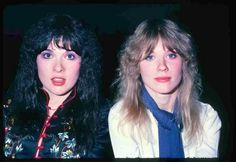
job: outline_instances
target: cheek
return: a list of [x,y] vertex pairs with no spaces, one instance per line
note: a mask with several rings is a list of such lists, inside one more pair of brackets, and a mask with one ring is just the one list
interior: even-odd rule
[[50,69],[49,65],[45,64],[45,62],[39,59],[38,59],[36,63],[37,63],[37,67],[38,73],[39,76],[43,75],[47,75],[49,73]]
[[141,63],[139,67],[140,67],[140,72],[141,76],[144,76],[149,74],[150,72],[151,74],[151,67],[146,64],[142,63]]
[[47,82],[48,74],[48,70],[45,70],[45,68],[42,63],[41,61],[37,61],[37,74],[38,78],[43,86],[45,86],[46,85],[48,81]]
[[173,69],[173,73],[176,77],[177,78],[181,79],[182,77],[182,63],[180,63],[182,62],[175,64],[172,69]]
[[48,79],[50,75],[48,72],[49,71],[44,69],[46,68],[40,67],[38,65],[38,78],[43,85],[45,85],[48,81]]
[[142,79],[145,79],[145,75],[147,75],[146,72],[145,68],[140,68],[140,74]]
[[[36,65],[37,63],[37,69],[39,77],[45,72],[44,67],[43,69],[44,65],[41,59],[37,58]],[[39,56],[38,55],[38,57],[39,57]]]
[[77,78],[79,76],[81,64],[79,62],[78,64],[73,64],[75,65],[71,66],[70,70],[71,69],[69,72],[73,78],[74,77]]

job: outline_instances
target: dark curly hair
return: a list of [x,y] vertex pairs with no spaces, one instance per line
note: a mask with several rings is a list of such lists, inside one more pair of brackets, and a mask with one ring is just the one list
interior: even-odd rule
[[[16,76],[14,81],[8,91],[5,97],[12,99],[12,108],[9,112],[9,116],[14,116],[20,118],[22,112],[34,112],[30,113],[33,117],[32,123],[29,122],[31,126],[37,125],[37,120],[43,120],[46,114],[45,105],[42,101],[39,94],[41,90],[42,85],[38,77],[36,59],[37,55],[47,48],[52,40],[58,45],[62,37],[63,48],[67,50],[72,50],[81,56],[81,61],[80,74],[75,86],[81,104],[77,114],[73,114],[76,118],[80,130],[84,130],[79,135],[83,143],[91,143],[96,130],[96,118],[99,105],[101,78],[101,49],[95,34],[90,30],[89,26],[85,25],[66,14],[59,15],[55,14],[52,14],[40,19],[37,23],[33,24],[25,34],[23,40],[20,50],[20,57]],[[19,128],[21,127],[19,123]]]
[[101,65],[100,61],[101,57],[101,50],[96,39],[96,36],[87,28],[81,23],[77,21],[68,15],[60,15],[52,14],[41,19],[35,24],[31,26],[24,36],[22,45],[20,51],[20,58],[16,76],[14,84],[15,86],[14,99],[20,103],[24,103],[31,108],[37,108],[38,102],[36,96],[41,85],[38,78],[37,71],[36,59],[37,55],[47,48],[48,44],[53,40],[58,44],[61,38],[63,38],[63,48],[69,50],[69,46],[74,51],[80,55],[82,59],[80,71],[80,75],[76,84],[77,89],[77,93],[78,93],[82,102],[88,102],[93,103],[98,101],[98,96],[101,74]]

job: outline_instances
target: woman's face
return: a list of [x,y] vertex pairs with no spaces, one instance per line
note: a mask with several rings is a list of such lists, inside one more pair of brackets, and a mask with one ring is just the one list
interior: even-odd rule
[[[43,86],[44,87],[42,88],[48,92],[50,96],[54,95],[58,96],[62,96],[68,94],[72,89],[76,83],[79,76],[81,61],[81,57],[73,51],[68,51],[64,49],[60,48],[59,48],[52,42],[48,45],[47,49],[38,54],[36,62],[37,62],[38,74],[40,80]],[[62,46],[62,42],[60,42],[58,46]]]
[[145,86],[149,92],[150,93],[157,94],[170,94],[174,93],[178,86],[181,80],[182,76],[182,58],[176,53],[170,52],[167,48],[163,47],[162,41],[160,38],[157,44],[152,53],[145,57],[143,55],[143,58],[139,65],[140,65],[140,70],[141,76]]

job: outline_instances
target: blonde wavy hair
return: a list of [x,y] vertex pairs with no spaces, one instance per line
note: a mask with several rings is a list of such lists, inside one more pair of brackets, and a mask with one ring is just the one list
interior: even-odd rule
[[125,43],[124,43],[120,52],[120,66],[118,69],[119,75],[113,84],[117,84],[118,92],[116,99],[119,100],[123,100],[122,111],[122,118],[120,124],[130,125],[131,127],[137,125],[143,128],[150,124],[150,120],[147,114],[147,110],[142,101],[140,93],[142,82],[139,65],[142,55],[144,54],[148,55],[155,47],[160,37],[165,47],[171,51],[176,51],[183,59],[182,75],[182,80],[178,88],[179,92],[178,98],[180,106],[180,112],[183,123],[183,128],[186,130],[187,138],[190,142],[201,130],[200,119],[199,96],[201,92],[201,79],[198,70],[196,56],[196,49],[190,34],[184,30],[176,23],[167,19],[148,19],[139,24],[132,35],[128,37]]

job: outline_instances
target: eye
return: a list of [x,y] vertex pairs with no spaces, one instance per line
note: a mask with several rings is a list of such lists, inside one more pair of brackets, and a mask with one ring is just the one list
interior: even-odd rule
[[49,59],[53,57],[53,56],[50,52],[46,51],[43,51],[41,54],[44,59]]
[[66,54],[66,59],[71,60],[77,59],[76,58],[78,55],[77,54],[73,52],[70,52]]
[[75,58],[74,54],[67,54],[66,58],[70,60],[74,60]]
[[177,54],[175,53],[171,53],[167,54],[167,57],[171,59],[175,59],[177,56]]
[[145,60],[150,61],[154,60],[155,58],[156,57],[152,54],[149,54],[145,59]]

